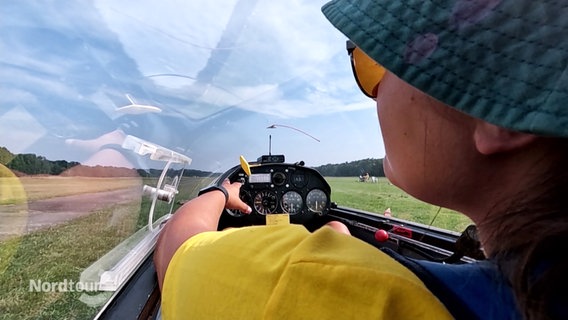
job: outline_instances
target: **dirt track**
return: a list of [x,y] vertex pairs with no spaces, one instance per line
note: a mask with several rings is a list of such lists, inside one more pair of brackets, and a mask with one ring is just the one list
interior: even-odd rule
[[101,209],[118,204],[131,203],[135,201],[139,201],[141,197],[141,192],[140,188],[129,188],[110,191],[59,197],[42,200],[31,201],[25,205],[4,205],[0,206],[0,240],[4,239],[11,236],[27,233],[51,226],[63,223],[70,220],[84,216]]

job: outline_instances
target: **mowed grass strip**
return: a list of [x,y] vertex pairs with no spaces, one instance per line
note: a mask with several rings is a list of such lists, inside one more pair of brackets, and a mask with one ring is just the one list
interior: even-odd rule
[[[122,177],[106,178],[84,177],[39,176],[24,176],[26,177],[14,178],[0,177],[0,185],[7,189],[12,189],[21,186],[25,191],[24,195],[19,194],[12,197],[5,197],[0,198],[0,204],[9,204],[20,203],[23,201],[31,201],[71,195],[117,190],[132,187],[141,186],[142,178]],[[21,196],[26,197],[21,200]]]
[[98,310],[90,307],[80,301],[81,292],[30,292],[30,280],[40,280],[44,282],[62,282],[66,280],[78,281],[82,271],[133,233],[137,222],[139,205],[120,205],[103,209],[85,217],[76,219],[66,224],[7,240],[0,244],[0,256],[4,261],[0,276],[0,319],[83,319],[92,318]]
[[[111,206],[94,212],[86,217],[75,219],[67,223],[0,242],[0,319],[90,319],[98,312],[98,308],[89,307],[79,300],[83,292],[29,292],[30,280],[41,280],[45,282],[61,282],[66,280],[79,281],[81,272],[139,229],[147,224],[148,214],[151,202],[150,198],[144,197],[143,201],[129,204]],[[26,177],[22,183],[26,186],[27,198],[42,199],[92,192],[106,191],[137,186],[141,188],[142,183],[155,186],[158,180],[154,178],[76,178],[62,178]],[[213,178],[185,177],[179,185],[180,190],[177,199],[184,200],[196,196],[198,190],[209,183]],[[172,205],[160,201],[156,206],[154,220],[169,212]],[[173,204],[173,210],[180,206],[179,200]]]

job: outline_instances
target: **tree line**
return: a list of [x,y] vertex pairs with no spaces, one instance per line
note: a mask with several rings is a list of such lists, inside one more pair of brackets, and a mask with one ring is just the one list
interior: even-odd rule
[[[4,147],[0,147],[0,163],[10,169],[28,175],[36,175],[40,174],[53,175],[58,175],[81,164],[79,162],[62,160],[51,161],[42,156],[38,156],[34,154],[14,154]],[[136,169],[137,175],[144,177],[159,177],[162,171],[159,169],[151,169],[147,170],[141,169]],[[212,173],[199,170],[185,169],[183,173],[184,176],[196,176],[205,177],[212,176]],[[82,170],[74,173],[80,172],[79,175],[100,175],[101,170],[106,168],[98,166],[93,168],[83,167],[83,169],[97,169],[95,170]],[[131,174],[131,172],[117,170],[113,170],[113,174]]]
[[380,177],[385,177],[383,166],[383,159],[378,159],[368,158],[368,159],[346,162],[339,164],[328,164],[313,168],[317,170],[324,176],[335,176],[339,177],[354,176],[361,176],[367,173],[371,176]]
[[0,147],[0,163],[12,170],[32,175],[39,174],[58,175],[67,170],[80,164],[79,162],[61,160],[51,161],[42,156],[38,156],[34,154],[20,154],[14,155],[6,147]]
[[[60,160],[52,161],[42,156],[38,156],[34,154],[12,154],[6,147],[0,147],[0,163],[12,170],[18,171],[25,174],[32,175],[40,174],[57,175],[76,166],[80,165],[80,162]],[[383,159],[373,159],[371,158],[337,164],[327,164],[313,168],[317,170],[324,176],[361,176],[367,173],[371,176],[384,177],[383,163]],[[147,170],[137,169],[139,176],[148,177],[159,176],[162,170],[156,169],[151,169]],[[185,169],[183,175],[186,176],[199,176],[203,177],[212,175],[212,173],[199,170]]]

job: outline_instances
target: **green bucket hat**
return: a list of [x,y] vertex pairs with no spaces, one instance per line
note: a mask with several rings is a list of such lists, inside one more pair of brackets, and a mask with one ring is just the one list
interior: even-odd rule
[[548,136],[568,137],[568,1],[526,0],[334,0],[323,6],[322,11],[332,24],[372,58],[405,81],[433,97],[470,115],[512,130]]

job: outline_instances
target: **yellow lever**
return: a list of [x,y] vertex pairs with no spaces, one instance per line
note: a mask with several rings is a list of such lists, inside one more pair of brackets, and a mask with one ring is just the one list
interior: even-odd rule
[[241,155],[240,158],[240,164],[242,168],[248,176],[251,176],[251,171],[250,166],[246,159]]

